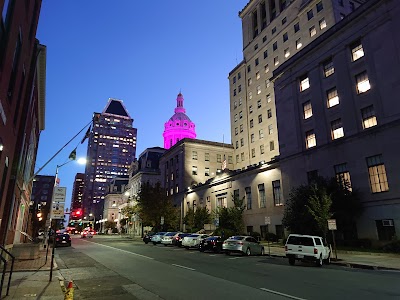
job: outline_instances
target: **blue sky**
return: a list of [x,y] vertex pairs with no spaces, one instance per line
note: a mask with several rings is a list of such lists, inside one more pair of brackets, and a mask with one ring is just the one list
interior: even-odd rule
[[[181,89],[185,100],[184,104],[187,114],[196,124],[197,138],[220,142],[230,143],[229,98],[228,74],[242,59],[242,44],[241,21],[237,13],[247,4],[248,0],[205,0],[201,1],[175,0],[155,0],[151,1],[125,0],[114,1],[108,0],[85,1],[77,0],[61,1],[43,0],[37,35],[39,42],[47,46],[46,117],[45,130],[41,133],[35,172],[41,167],[69,140],[90,121],[93,113],[103,111],[109,97],[121,99],[134,121],[133,126],[138,129],[137,142],[137,156],[148,147],[163,146],[162,136],[164,124],[173,114],[177,95]],[[67,161],[70,152],[78,145],[77,157],[86,156],[87,142],[80,145],[83,132],[41,171],[40,175],[54,175],[56,167]],[[67,186],[67,208],[70,202],[74,177],[77,172],[84,172],[84,167],[72,162],[59,169],[60,186]]]

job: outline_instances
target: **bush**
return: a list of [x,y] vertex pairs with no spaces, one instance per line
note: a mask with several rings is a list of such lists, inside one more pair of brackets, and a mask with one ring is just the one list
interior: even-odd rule
[[254,237],[257,241],[260,241],[261,239],[261,234],[257,232],[252,232],[251,231],[250,236]]
[[384,252],[400,253],[400,240],[395,240],[387,244],[382,248]]
[[214,235],[216,235],[220,236],[224,239],[228,239],[230,237],[236,234],[233,230],[221,228],[222,227],[219,227],[214,231]]
[[273,242],[277,242],[278,240],[278,238],[276,234],[272,233],[268,233],[270,232],[266,233],[266,235],[265,240],[268,241]]

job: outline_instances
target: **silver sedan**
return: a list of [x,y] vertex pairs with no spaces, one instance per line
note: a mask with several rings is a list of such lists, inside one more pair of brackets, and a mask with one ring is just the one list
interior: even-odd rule
[[254,238],[250,236],[232,236],[223,242],[222,248],[228,256],[231,253],[240,253],[240,254],[249,256],[252,255],[264,255],[264,247]]

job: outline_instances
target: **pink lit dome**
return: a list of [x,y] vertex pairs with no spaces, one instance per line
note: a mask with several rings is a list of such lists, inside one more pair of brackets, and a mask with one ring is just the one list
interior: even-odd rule
[[184,138],[189,138],[196,139],[195,125],[186,114],[186,110],[183,106],[183,100],[184,102],[183,94],[179,93],[176,100],[177,101],[177,105],[174,111],[176,113],[165,123],[164,127],[165,127],[163,135],[164,139],[164,148],[169,149],[179,141]]

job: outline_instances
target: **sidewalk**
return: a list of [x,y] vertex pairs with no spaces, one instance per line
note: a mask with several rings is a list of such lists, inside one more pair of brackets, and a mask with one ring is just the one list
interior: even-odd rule
[[61,284],[64,283],[63,279],[57,268],[56,263],[52,276],[52,281],[49,283],[51,260],[51,248],[49,248],[47,260],[46,259],[46,248],[40,251],[38,259],[15,261],[8,295],[6,296],[7,287],[10,274],[9,272],[11,265],[11,260],[7,267],[7,272],[3,284],[2,299],[41,299],[45,300],[49,299],[60,300],[64,299],[64,294],[62,291],[59,278],[61,279]]
[[[357,268],[379,270],[400,270],[400,255],[396,254],[386,253],[375,253],[367,252],[347,251],[343,251],[337,250],[337,262],[335,259],[335,252],[333,251],[331,258],[331,263],[334,264],[353,268]],[[264,246],[266,255],[269,255],[268,249],[270,249],[271,256],[281,257],[285,257],[284,246],[278,246],[275,244],[270,244],[269,248],[267,242],[261,242]]]

